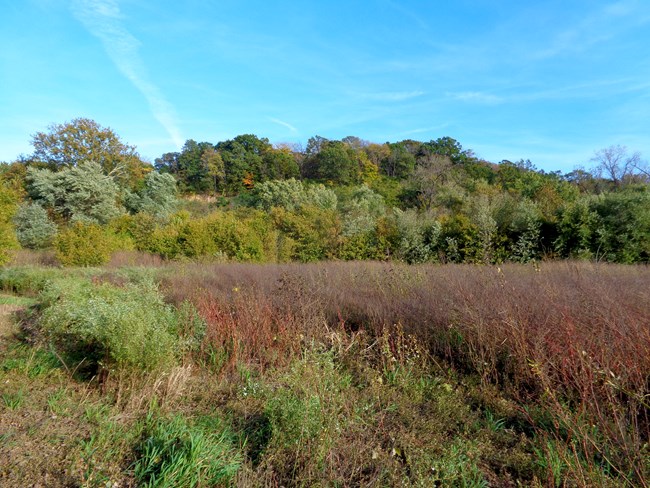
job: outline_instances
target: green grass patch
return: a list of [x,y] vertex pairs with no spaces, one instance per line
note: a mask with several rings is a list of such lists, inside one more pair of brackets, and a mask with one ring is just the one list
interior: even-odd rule
[[18,307],[27,307],[35,305],[38,302],[34,299],[29,297],[15,296],[17,295],[0,294],[0,305],[6,305]]
[[148,419],[143,438],[137,448],[138,458],[134,466],[134,473],[139,486],[155,488],[186,486],[191,487],[225,485],[234,478],[241,464],[241,454],[237,451],[233,442],[234,437],[228,426],[218,417],[204,417],[191,421],[178,415],[170,418]]

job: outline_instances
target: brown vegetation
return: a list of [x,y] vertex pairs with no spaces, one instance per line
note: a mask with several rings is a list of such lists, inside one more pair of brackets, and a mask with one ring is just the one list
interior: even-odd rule
[[[361,332],[376,340],[387,328],[399,328],[425,346],[432,358],[465,373],[479,376],[484,384],[496,384],[519,404],[518,420],[539,433],[564,442],[570,447],[561,455],[601,465],[624,480],[643,479],[650,423],[648,396],[650,365],[650,278],[647,268],[570,263],[545,263],[537,267],[510,265],[499,267],[450,266],[407,266],[382,263],[297,265],[238,265],[188,266],[167,275],[164,281],[169,297],[177,303],[190,298],[207,321],[209,341],[222,347],[228,342],[234,361],[248,360],[252,366],[264,366],[295,352],[297,340],[326,339],[332,331]],[[531,405],[541,406],[550,417],[535,412]]]

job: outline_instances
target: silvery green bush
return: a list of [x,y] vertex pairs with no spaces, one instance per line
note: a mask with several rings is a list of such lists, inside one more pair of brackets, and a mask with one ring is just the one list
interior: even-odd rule
[[44,309],[38,323],[42,331],[62,353],[78,361],[85,360],[107,370],[146,371],[164,370],[176,364],[180,348],[177,332],[177,316],[173,308],[164,302],[161,294],[153,283],[146,282],[118,287],[107,283],[94,284],[86,280],[68,279],[52,281],[45,288],[41,295]]
[[28,203],[20,206],[17,211],[13,219],[16,229],[16,235],[22,247],[30,249],[42,249],[50,246],[57,232],[57,227],[55,223],[51,221],[46,210],[41,205],[34,203]]

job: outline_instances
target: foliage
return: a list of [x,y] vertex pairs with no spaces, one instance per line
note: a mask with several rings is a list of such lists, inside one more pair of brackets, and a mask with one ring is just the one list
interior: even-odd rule
[[363,180],[364,174],[368,175],[369,168],[368,164],[370,163],[364,153],[356,151],[348,145],[340,141],[332,141],[324,139],[319,143],[317,152],[315,148],[307,157],[304,168],[306,176],[320,181],[343,185],[359,183]]
[[86,280],[53,281],[42,291],[43,311],[37,324],[58,349],[74,360],[109,370],[148,371],[167,369],[175,364],[179,347],[177,316],[172,308],[165,303],[156,286],[151,283],[130,284],[123,287],[117,287],[110,284],[95,285]]
[[46,169],[29,168],[27,177],[29,194],[32,199],[47,209],[51,209],[58,216],[67,220],[104,224],[124,212],[117,202],[118,194],[118,187],[111,177],[105,175],[99,165],[91,161],[83,165],[66,168],[56,172]]
[[163,174],[156,172],[151,172],[145,176],[143,185],[137,192],[133,193],[129,192],[125,198],[126,207],[133,213],[143,212],[162,219],[167,218],[176,209],[178,202],[176,195],[176,180],[169,174]]
[[281,207],[290,211],[294,211],[304,206],[312,206],[323,209],[335,209],[337,205],[337,198],[335,193],[330,189],[325,188],[322,184],[309,185],[292,178],[287,180],[274,180],[265,182],[256,186],[253,192],[251,204],[256,207],[267,211],[274,207]]
[[292,245],[291,259],[303,262],[316,261],[335,257],[339,248],[340,221],[336,211],[318,208],[313,206],[306,206],[293,213],[280,208],[274,208],[271,213],[274,224],[283,234],[291,239]]
[[415,157],[408,149],[404,143],[391,143],[393,144],[388,144],[390,151],[389,155],[381,160],[381,168],[384,174],[390,177],[394,177],[400,179],[406,179],[414,170],[416,162]]
[[399,242],[396,252],[399,258],[410,264],[427,262],[437,260],[441,226],[437,221],[429,216],[419,216],[415,210],[410,209],[405,211],[395,210],[394,212],[397,229],[399,233]]
[[596,257],[612,261],[625,263],[650,262],[650,193],[647,188],[631,188],[619,193],[610,193],[602,195],[594,199],[591,206],[593,212],[598,215],[599,224],[595,231],[595,240],[592,244],[592,251]]
[[559,233],[555,243],[556,249],[564,256],[574,256],[601,259],[626,263],[650,261],[650,250],[647,245],[650,240],[650,195],[644,187],[636,188],[632,187],[620,192],[602,194],[598,196],[584,197],[573,203],[567,205],[562,209],[559,224]]
[[277,233],[271,228],[268,216],[256,210],[242,209],[239,213],[216,211],[202,218],[190,219],[178,214],[166,225],[162,226],[143,217],[131,222],[130,233],[135,237],[135,244],[138,249],[161,255],[166,258],[174,258],[182,256],[193,258],[231,259],[238,261],[275,261]]
[[22,247],[32,249],[42,249],[50,246],[57,233],[57,226],[51,221],[47,212],[43,207],[35,203],[28,203],[20,206],[14,217],[14,221],[16,228],[16,235]]
[[66,228],[62,229],[57,235],[54,242],[57,259],[65,266],[98,266],[107,263],[110,258],[111,253],[115,250],[116,244],[113,236],[112,236],[101,227],[96,224],[79,222],[75,222]]
[[[435,261],[478,263],[527,262],[542,258],[573,257],[631,263],[648,261],[648,167],[637,152],[631,154],[621,145],[597,151],[592,172],[580,169],[566,175],[538,170],[530,160],[493,164],[480,159],[450,136],[424,142],[410,139],[376,144],[350,135],[338,141],[318,136],[310,137],[304,150],[298,145],[271,145],[268,139],[246,133],[218,143],[187,140],[180,152],[162,154],[155,162],[156,173],[142,166],[125,180],[123,158],[137,158],[133,148],[122,145],[112,132],[87,119],[77,119],[34,136],[36,154],[0,168],[0,178],[18,201],[25,192],[33,203],[41,205],[58,226],[79,221],[107,226],[120,247],[158,254],[164,258],[179,258],[250,261],[309,261],[325,259],[399,259],[410,263]],[[190,212],[177,212],[176,186],[181,194],[198,194],[180,206]],[[4,248],[16,244],[7,222]],[[104,153],[99,164],[81,156]],[[249,207],[266,212],[256,214]],[[222,213],[210,214],[217,207]]]
[[17,209],[18,195],[4,184],[4,182],[0,181],[0,266],[9,260],[9,250],[17,246],[17,242],[14,228],[12,224],[12,218]]
[[347,237],[355,234],[366,233],[374,228],[376,220],[384,214],[385,210],[383,197],[372,190],[366,185],[352,188],[350,194],[346,196],[341,206],[342,217],[342,234]]
[[99,166],[104,174],[115,176],[129,186],[135,186],[142,178],[146,172],[145,167],[134,147],[122,143],[118,136],[109,128],[102,127],[95,121],[84,118],[78,118],[62,124],[54,124],[49,127],[47,132],[37,132],[32,139],[32,145],[35,151],[31,157],[32,161],[44,163],[55,169],[69,168],[83,165],[89,162],[93,162]]

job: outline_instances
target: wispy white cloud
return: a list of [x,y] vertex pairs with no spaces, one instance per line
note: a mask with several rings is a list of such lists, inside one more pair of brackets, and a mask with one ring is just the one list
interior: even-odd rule
[[429,25],[423,20],[423,16],[411,10],[406,8],[399,3],[390,0],[386,0],[386,4],[400,13],[407,18],[413,23],[417,25],[422,29],[429,30]]
[[553,38],[549,39],[547,45],[540,49],[531,52],[531,58],[536,59],[544,59],[566,54],[582,53],[614,38],[632,25],[645,23],[647,19],[647,11],[638,0],[620,0],[609,4],[586,15],[578,22],[568,28],[556,33]]
[[495,95],[483,92],[477,91],[464,91],[466,92],[451,93],[447,93],[448,97],[465,102],[470,102],[482,104],[496,104],[500,103],[504,101],[504,99]]
[[610,4],[604,7],[603,12],[608,15],[621,16],[629,15],[635,11],[636,6],[638,2],[634,0],[622,0]]
[[267,117],[269,121],[282,126],[290,130],[291,132],[296,133],[298,132],[298,129],[289,123],[276,118],[271,117]]
[[360,98],[368,100],[382,101],[389,102],[396,102],[403,101],[419,97],[426,93],[423,91],[403,91],[399,92],[389,92],[367,93],[360,94]]
[[156,85],[150,81],[143,63],[138,53],[139,42],[122,24],[123,16],[116,0],[72,0],[72,11],[74,15],[90,33],[101,41],[106,52],[117,68],[142,94],[147,101],[154,117],[165,129],[176,146],[180,148],[184,142],[177,125],[173,108]]
[[405,136],[417,134],[427,133],[431,133],[449,127],[450,123],[445,123],[434,126],[418,128],[401,132],[396,136]]

